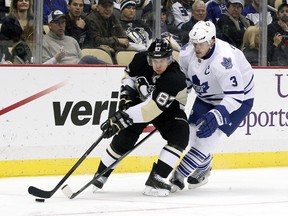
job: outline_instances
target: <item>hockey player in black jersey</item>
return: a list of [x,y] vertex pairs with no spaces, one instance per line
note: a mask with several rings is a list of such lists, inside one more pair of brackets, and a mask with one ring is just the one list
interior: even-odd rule
[[[171,186],[164,181],[176,165],[183,151],[186,147],[188,143],[189,133],[189,127],[184,109],[187,99],[187,91],[185,77],[181,71],[178,64],[172,57],[172,47],[169,41],[165,39],[156,39],[150,46],[147,51],[138,53],[134,57],[130,64],[125,68],[125,75],[122,82],[119,106],[119,110],[111,117],[101,125],[101,130],[106,131],[105,138],[114,136],[111,143],[105,152],[95,175],[97,175],[124,154],[133,148],[144,128],[149,124],[153,124],[167,143],[161,151],[157,163],[154,163],[152,170],[145,184],[144,195],[166,196],[170,193]],[[112,169],[94,183],[94,192],[102,187],[113,170]]]

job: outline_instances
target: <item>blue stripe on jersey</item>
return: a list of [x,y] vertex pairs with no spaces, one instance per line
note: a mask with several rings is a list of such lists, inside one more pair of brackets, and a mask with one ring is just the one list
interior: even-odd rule
[[245,87],[244,89],[247,89],[250,84],[251,84],[254,79],[254,74],[253,74],[250,81],[249,82]]
[[243,89],[242,91],[224,91],[223,93],[228,95],[231,94],[243,94],[244,93]]
[[234,99],[236,101],[241,104],[244,102],[242,100]]
[[254,87],[252,87],[252,88],[245,92],[244,95],[248,94]]
[[222,99],[214,98],[209,98],[205,100],[209,101],[222,101]]
[[206,96],[199,95],[199,97],[204,98],[202,99],[208,98],[216,96],[214,94],[212,95],[204,95]]

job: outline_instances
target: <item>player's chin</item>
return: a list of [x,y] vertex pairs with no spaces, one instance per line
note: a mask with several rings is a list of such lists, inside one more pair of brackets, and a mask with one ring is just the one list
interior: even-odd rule
[[196,57],[198,58],[202,58],[203,56],[203,54],[201,53],[196,53]]
[[163,70],[155,70],[155,73],[159,75],[160,75],[165,71]]

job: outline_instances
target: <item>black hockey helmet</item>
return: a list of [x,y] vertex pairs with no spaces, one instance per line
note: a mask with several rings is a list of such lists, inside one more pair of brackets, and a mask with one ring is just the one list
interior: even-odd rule
[[169,40],[165,38],[161,39],[157,39],[157,37],[154,42],[152,42],[147,51],[147,56],[151,58],[163,58],[172,56],[172,53],[173,49],[171,44]]

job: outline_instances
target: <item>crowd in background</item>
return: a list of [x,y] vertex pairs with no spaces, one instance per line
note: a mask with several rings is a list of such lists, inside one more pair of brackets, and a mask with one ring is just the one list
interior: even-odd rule
[[[130,50],[137,51],[145,51],[153,39],[153,14],[153,0],[43,0],[43,51],[42,62],[48,64],[73,64],[77,63],[90,64],[101,64],[106,62],[100,60],[98,56],[83,56],[81,50],[97,48],[102,49],[110,55],[114,64],[118,64],[115,58],[116,52]],[[210,20],[215,24],[217,31],[217,37],[242,50],[247,58],[251,65],[259,65],[259,55],[260,39],[259,14],[260,0],[161,0],[161,37],[169,38],[175,51],[179,51],[189,40],[189,32],[196,23],[201,20]],[[33,39],[34,27],[33,0],[0,0],[0,22],[1,26],[0,39],[0,59],[2,63],[8,62],[26,64],[33,63]],[[288,65],[288,5],[286,0],[268,0],[267,23],[267,57],[268,65]]]

